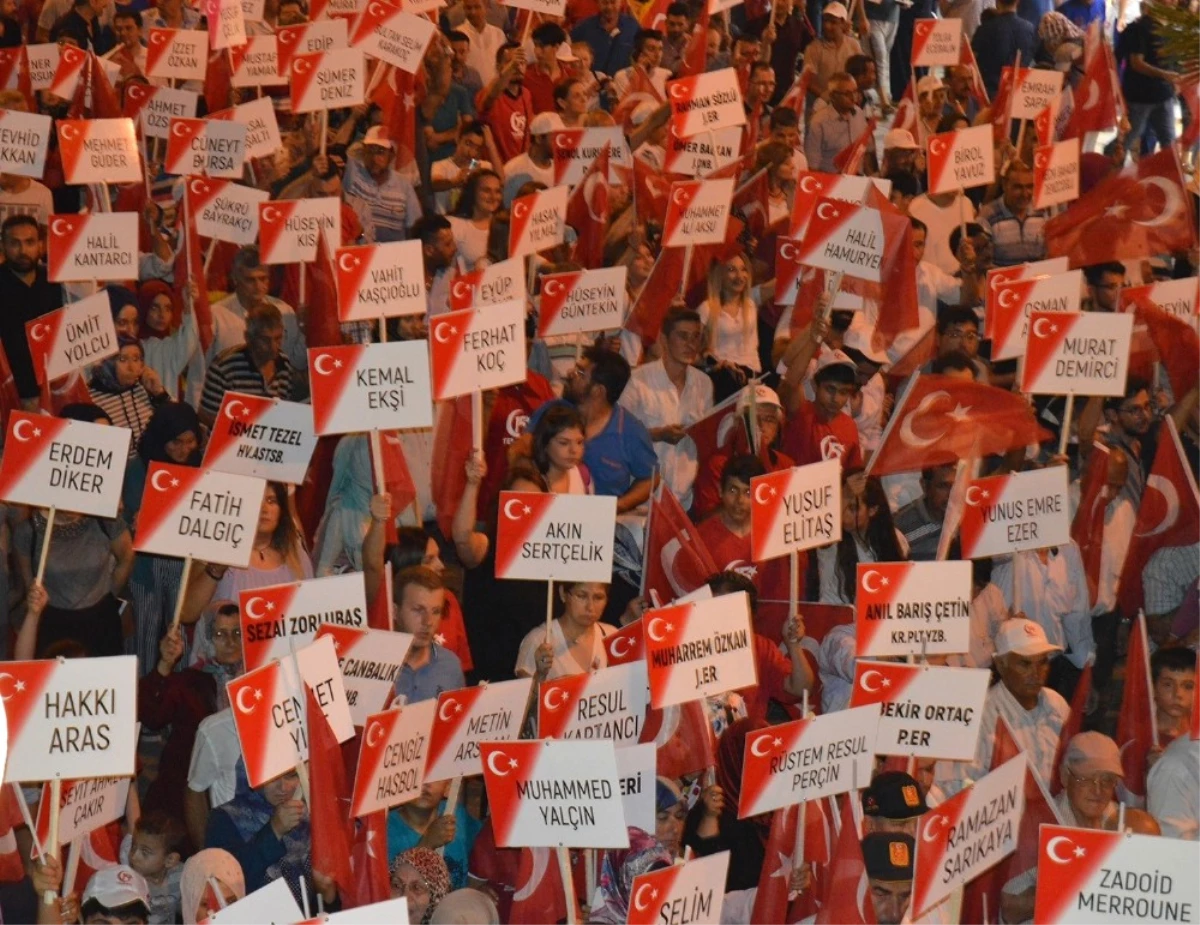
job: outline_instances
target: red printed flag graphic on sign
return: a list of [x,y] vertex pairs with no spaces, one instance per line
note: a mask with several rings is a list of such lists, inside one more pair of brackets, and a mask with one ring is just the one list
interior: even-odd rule
[[325,233],[327,243],[341,241],[340,213],[341,201],[336,196],[298,200],[265,202],[259,205],[259,218],[261,259],[264,264],[312,262],[316,259],[318,233]]
[[629,846],[613,743],[601,740],[580,740],[562,741],[547,739],[517,742],[484,742],[480,745],[483,774],[491,811],[497,847],[568,847],[625,848]]
[[325,621],[318,626],[316,638],[331,637],[336,651],[352,719],[356,727],[364,725],[369,714],[385,707],[394,697],[394,687],[400,676],[406,656],[413,640],[412,635],[384,629],[362,628]]
[[199,235],[238,245],[251,245],[257,242],[259,230],[259,205],[270,200],[269,192],[248,187],[226,180],[196,177],[186,180],[186,194],[188,198],[188,209]]
[[427,309],[422,248],[420,240],[338,248],[335,257],[337,271],[338,319],[342,322],[425,313]]
[[660,922],[686,921],[690,925],[717,925],[720,921],[724,898],[723,885],[726,881],[730,857],[728,850],[636,876],[630,889],[628,925],[653,925]]
[[368,428],[385,430],[432,427],[433,418],[428,355],[423,341],[398,341],[389,343],[309,348],[309,376],[311,385],[314,428],[318,435],[358,432]]
[[1029,316],[1032,311],[1080,312],[1083,280],[1080,269],[1064,273],[996,283],[994,304],[989,307],[985,321],[985,335],[993,340],[993,359],[1009,359],[1024,355],[1027,346]]
[[889,195],[892,183],[886,179],[830,174],[811,171],[803,171],[798,174],[792,212],[788,225],[787,236],[798,241],[802,240],[817,204],[823,198],[838,200],[854,204],[861,204],[867,195],[869,186],[873,184],[884,197]]
[[753,561],[758,562],[840,541],[842,533],[841,508],[841,468],[839,460],[833,459],[752,478],[751,486],[751,553]]
[[1123,289],[1120,294],[1120,311],[1125,312],[1135,311],[1139,308],[1149,307],[1192,322],[1200,315],[1200,280],[1196,277],[1157,282],[1151,284]]
[[563,242],[569,192],[569,187],[558,186],[520,197],[512,201],[509,235],[509,250],[510,258],[520,257],[556,246]]
[[[169,139],[170,122],[176,118],[191,118],[196,115],[199,96],[196,92],[165,87],[158,87],[135,83],[127,83],[125,92],[124,115],[137,121],[145,138]],[[270,195],[264,191],[264,196]]]
[[496,543],[495,574],[497,578],[540,580],[603,582],[611,578],[616,499],[612,496],[503,492],[500,496]]
[[932,19],[916,19],[913,25],[913,33],[911,63],[913,67],[957,66],[961,61],[962,30],[962,20],[957,18]]
[[810,219],[802,243],[799,260],[807,265],[878,283],[884,281],[885,234],[883,216],[878,210],[827,199],[818,200]]
[[1134,315],[1092,312],[1065,314],[1035,311],[1030,314],[1028,345],[1022,370],[1022,391],[1028,394],[1071,394],[1087,396],[1121,396],[1125,394]]
[[1065,140],[1037,148],[1034,155],[1034,208],[1042,209],[1073,201],[1079,197],[1080,187],[1080,161],[1081,143],[1079,138],[1070,138]]
[[425,775],[425,766],[431,730],[437,705],[435,700],[425,700],[370,715],[366,718],[354,785],[350,814],[354,818],[409,802],[420,795]]
[[470,309],[437,315],[431,322],[429,343],[433,378],[433,397],[436,401],[525,381],[525,305],[523,301],[512,301],[477,310]]
[[960,532],[963,558],[976,558],[1005,554],[1028,549],[1038,549],[1065,544],[1071,539],[1066,466],[1055,466],[1050,468],[968,480]]
[[148,77],[172,80],[204,80],[207,72],[208,56],[208,35],[206,31],[165,28],[151,28],[147,39],[146,60],[146,73]]
[[457,276],[451,284],[449,304],[452,312],[515,301],[525,304],[526,298],[524,260],[520,258],[512,258],[489,265],[485,268]]
[[48,251],[48,277],[51,282],[69,282],[135,279],[138,274],[138,215],[132,212],[102,212],[89,214],[52,215],[49,220]]
[[628,171],[633,169],[632,157],[626,139],[619,125],[599,127],[561,130],[553,133],[552,152],[554,163],[554,184],[574,186],[582,181],[592,162],[603,153],[605,146],[609,145],[609,182],[615,185],[623,182],[624,175],[621,170]]
[[545,275],[542,279],[538,319],[538,337],[563,334],[584,333],[620,328],[624,320],[627,300],[626,280],[627,268],[620,266]]
[[280,28],[277,32],[277,64],[280,75],[290,75],[291,71],[290,66],[293,59],[298,56],[344,49],[348,48],[348,27],[345,19],[315,19],[310,23]]
[[[935,135],[928,140],[928,171],[930,187],[929,192],[934,194],[966,189],[989,184],[995,181],[994,149],[991,128],[988,124]],[[961,22],[958,20],[947,20],[947,22]]]
[[608,664],[612,666],[625,664],[644,658],[644,641],[642,625],[639,620],[605,637],[603,643],[605,647]]
[[369,0],[355,25],[351,40],[352,46],[375,58],[409,73],[417,73],[430,41],[438,28],[431,19],[404,11],[401,4],[395,4],[382,0]]
[[532,678],[519,678],[514,680],[445,692],[439,695],[437,710],[431,735],[426,780],[437,781],[483,773],[478,744],[482,741],[504,741],[516,739],[519,735],[532,684]]
[[102,360],[117,353],[117,339],[112,314],[110,297],[106,291],[101,291],[26,323],[26,334],[35,371],[41,384],[54,380]]
[[675,136],[682,138],[733,126],[746,125],[746,111],[736,71],[731,67],[685,77],[667,82],[667,97],[672,109],[671,130]]
[[669,197],[663,232],[664,246],[683,246],[724,242],[735,182],[731,179],[687,181],[674,184]]
[[239,179],[242,175],[246,151],[247,126],[235,121],[182,118],[172,118],[169,129],[165,172],[176,175],[205,176]]
[[273,660],[285,659],[293,649],[303,648],[315,639],[320,624],[328,623],[357,628],[367,627],[367,606],[362,573],[349,573],[240,591],[239,598],[243,659],[246,670],[253,670]]
[[971,565],[964,561],[948,562],[905,562],[859,563],[857,567],[856,630],[856,656],[940,655],[965,653],[969,650],[972,590]]

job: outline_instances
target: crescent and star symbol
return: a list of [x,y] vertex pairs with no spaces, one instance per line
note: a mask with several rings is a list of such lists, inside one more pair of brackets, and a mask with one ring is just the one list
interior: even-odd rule
[[[514,769],[518,768],[518,762],[510,757],[502,751],[494,751],[488,758],[487,763],[490,771],[497,776],[506,777]],[[508,763],[505,769],[498,768],[496,762],[497,757]]]
[[451,718],[447,713],[447,708],[452,707],[453,713],[457,714],[462,712],[462,705],[457,701],[452,698],[448,698],[441,706],[438,711],[438,716],[441,721],[448,722]]
[[[565,689],[559,688],[550,688],[543,696],[543,703],[547,710],[555,711],[561,708],[569,699],[569,695]],[[555,694],[562,695],[559,697],[554,697]]]
[[1140,186],[1152,186],[1160,190],[1164,197],[1164,207],[1160,214],[1151,220],[1140,220],[1134,219],[1132,223],[1147,227],[1152,227],[1164,224],[1173,219],[1183,206],[1183,203],[1176,185],[1161,177],[1149,177],[1138,181]]
[[50,326],[44,323],[35,323],[30,330],[30,335],[34,340],[39,342],[43,340],[50,331]]
[[929,146],[930,153],[940,157],[944,151],[945,140],[934,137],[936,138],[930,139]]
[[[799,184],[800,190],[808,194],[824,190],[822,186],[812,175],[806,175],[800,179]],[[813,183],[811,188],[807,185],[810,181]]]
[[938,814],[931,818],[924,828],[922,835],[922,840],[927,843],[935,840],[938,831],[949,826],[949,821],[948,816]]
[[261,596],[254,596],[247,601],[246,610],[247,615],[254,619],[266,619],[275,608],[275,603],[268,601],[266,603],[266,613],[256,612],[256,605],[264,600]]
[[360,260],[355,256],[348,253],[343,253],[338,260],[339,266],[343,271],[348,272],[356,268],[360,265]]
[[[881,589],[889,585],[889,580],[885,577],[877,570],[872,569],[865,572],[863,576],[862,584],[863,590],[870,594],[875,594],[879,593]],[[877,580],[878,584],[872,584]]]
[[[650,904],[656,900],[658,895],[657,891],[652,888],[650,884],[643,883],[638,889],[634,897],[634,906],[639,910],[644,910],[650,907]],[[643,902],[643,895],[646,890],[650,891],[649,898],[649,902]]]
[[677,100],[685,99],[687,92],[686,88],[678,84],[672,84],[669,90],[671,97]]
[[[327,376],[332,375],[333,370],[341,368],[343,364],[341,360],[334,358],[329,354],[320,354],[314,359],[313,364],[314,369],[322,376]],[[324,361],[333,359],[332,369]]]
[[795,246],[789,242],[785,242],[779,246],[779,254],[784,260],[795,261],[797,256],[797,252]]
[[[751,744],[751,753],[758,758],[767,757],[770,753],[770,749],[782,746],[782,740],[772,734],[768,733],[757,737]],[[760,750],[759,746],[767,743],[765,750]]]
[[[444,344],[449,342],[449,337],[457,334],[457,328],[450,324],[444,322],[435,326],[434,333],[435,339],[440,343]],[[449,336],[443,336],[447,334],[447,331]]]
[[[833,220],[840,217],[840,212],[828,202],[818,204],[816,211],[817,216],[824,220]],[[827,209],[831,214],[825,214]]]
[[62,137],[69,140],[73,140],[79,137],[79,132],[78,127],[69,124],[61,126],[61,133]]
[[[1086,856],[1086,850],[1080,846],[1075,845],[1067,836],[1055,836],[1048,841],[1046,847],[1046,854],[1054,863],[1062,865],[1070,864],[1073,860]],[[1063,857],[1058,852],[1059,845],[1067,845],[1071,851],[1071,856]]]
[[987,501],[990,497],[990,493],[976,485],[972,485],[967,488],[964,498],[967,504],[973,506],[979,506],[982,501]]
[[276,208],[272,207],[268,207],[264,209],[263,208],[261,216],[264,221],[271,223],[278,221],[280,216],[280,211]]
[[[1049,337],[1058,332],[1058,326],[1050,322],[1045,318],[1039,318],[1033,325],[1034,334],[1038,337],[1044,339]],[[1047,330],[1046,325],[1049,325]]]
[[[770,503],[770,498],[777,496],[777,492],[775,488],[766,483],[759,483],[754,492],[755,501],[761,505],[766,505]],[[763,498],[762,490],[767,488],[768,497]]]
[[[883,688],[891,687],[891,681],[885,677],[877,670],[872,669],[863,673],[860,679],[860,685],[865,692],[872,693],[879,693]],[[875,677],[879,679],[879,685],[873,686]]]
[[245,404],[241,400],[235,399],[229,403],[226,409],[226,415],[228,419],[235,420],[239,417],[248,417],[249,411]]
[[55,219],[51,227],[52,233],[57,236],[65,236],[75,229],[72,224],[66,220],[62,219]]
[[660,642],[665,639],[665,635],[661,635],[657,629],[660,625],[665,627],[664,632],[670,632],[674,629],[673,625],[666,623],[660,618],[657,617],[649,621],[646,631],[651,640],[655,642]]
[[297,73],[307,73],[311,68],[311,62],[304,58],[299,58],[293,62],[293,70]]
[[368,729],[366,736],[366,744],[370,747],[375,747],[380,737],[376,733],[382,734],[383,730],[383,725],[375,721]]
[[[21,442],[29,442],[30,439],[40,437],[42,432],[41,429],[33,426],[32,422],[27,419],[20,419],[13,426],[13,434],[14,438]],[[28,432],[24,429],[28,427]]]
[[[177,488],[179,484],[179,480],[171,476],[167,470],[160,469],[154,473],[150,480],[153,488],[160,492],[165,492],[172,488]],[[161,476],[166,476],[170,481],[165,487],[161,480]]]
[[673,202],[677,205],[686,209],[689,204],[688,190],[684,187],[677,187],[671,194]]
[[[507,519],[515,521],[520,520],[521,517],[532,513],[532,509],[518,499],[509,499],[504,506],[504,512]],[[521,506],[521,510],[515,514],[513,507],[515,505]]]
[[[917,436],[913,429],[914,419],[931,410],[935,403],[942,398],[950,399],[949,393],[943,390],[937,390],[926,395],[914,410],[905,415],[900,430],[900,437],[908,445],[919,448],[931,445],[944,436],[949,428],[944,428],[931,437],[925,438]],[[958,402],[954,409],[944,412],[952,422],[959,424],[967,421],[972,406],[965,406]]]
[[545,282],[543,289],[545,294],[552,297],[556,296],[561,287],[560,281],[555,279],[550,279]]
[[519,201],[512,206],[513,216],[519,219],[524,217],[529,212],[529,205],[525,202]]
[[[999,292],[997,299],[1001,306],[1005,308],[1011,308],[1016,295],[1015,291],[1011,289],[1004,289]],[[1011,295],[1012,299],[1009,298]]]
[[633,641],[628,637],[617,637],[612,640],[609,647],[612,655],[618,658],[625,658],[631,650]]
[[186,125],[179,121],[174,121],[171,130],[173,136],[179,138],[183,138],[189,133]]
[[[236,698],[236,704],[240,712],[247,715],[253,712],[257,704],[262,698],[262,693],[261,689],[255,688],[253,690],[248,686],[239,689]],[[252,691],[253,695],[254,703],[247,705],[244,699],[244,695]]]
[[1140,536],[1152,536],[1160,534],[1174,526],[1179,517],[1180,507],[1178,492],[1174,483],[1160,474],[1154,473],[1147,478],[1146,485],[1147,490],[1153,489],[1162,495],[1167,507],[1167,512],[1160,523],[1151,530],[1136,535]]
[[[0,675],[0,701],[7,702],[14,696],[24,691],[26,687],[25,682],[21,680],[14,680],[13,675],[3,671]],[[13,682],[10,690],[8,682]]]

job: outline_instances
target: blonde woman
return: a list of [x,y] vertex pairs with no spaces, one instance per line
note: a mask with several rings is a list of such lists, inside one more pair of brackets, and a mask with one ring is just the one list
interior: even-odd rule
[[757,323],[757,306],[752,296],[750,266],[744,255],[739,254],[722,263],[713,263],[708,275],[708,298],[697,308],[706,329],[706,362],[712,372],[723,371],[739,388],[748,377],[761,372]]

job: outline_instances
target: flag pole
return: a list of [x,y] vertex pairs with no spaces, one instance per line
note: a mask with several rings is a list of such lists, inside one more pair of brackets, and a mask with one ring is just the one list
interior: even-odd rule
[[562,847],[557,847],[556,854],[567,908],[566,925],[579,925],[575,894],[570,860],[569,849]]
[[1069,392],[1066,397],[1066,405],[1062,424],[1058,451],[1060,456],[1065,455],[1068,449],[1070,432],[1074,410],[1074,404],[1075,396],[1073,392]]
[[[796,869],[805,863],[805,838],[808,800],[800,802],[798,810],[797,824],[792,854],[792,870]],[[807,719],[809,714],[809,693],[806,689],[802,694],[802,718]],[[789,903],[799,895],[799,891],[788,890]]]
[[191,556],[189,555],[184,557],[183,568],[181,575],[179,589],[177,594],[171,627],[173,629],[179,626],[180,622],[187,589],[190,578],[190,572],[193,560]]
[[82,840],[90,836],[78,835],[67,845],[67,862],[63,880],[61,886],[61,895],[65,898],[74,892],[74,884],[77,877],[83,845]]
[[[39,585],[43,584],[43,578],[47,563],[52,533],[56,516],[56,508],[52,505],[48,511],[45,533],[41,550],[39,560],[35,581]],[[49,383],[47,380],[47,385],[49,388]]]
[[[61,778],[56,777],[50,781],[50,802],[49,825],[44,854],[48,857],[57,857],[59,852],[58,834],[61,806]],[[42,900],[44,905],[50,905],[56,898],[54,893],[48,890],[43,893]],[[63,883],[65,887],[65,878]]]
[[[446,805],[444,814],[455,818],[455,813],[462,784],[462,776],[460,775],[455,777],[451,780],[449,789],[446,798]],[[444,856],[445,850],[445,844],[437,848],[437,852],[440,856]]]

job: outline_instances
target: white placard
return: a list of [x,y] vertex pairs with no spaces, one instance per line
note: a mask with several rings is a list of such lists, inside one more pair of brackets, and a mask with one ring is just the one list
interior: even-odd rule
[[369,428],[385,430],[432,427],[433,417],[428,353],[423,341],[398,341],[386,343],[314,348],[309,349],[309,374],[312,391],[314,428],[318,435],[359,432]]
[[940,655],[965,653],[969,650],[972,591],[972,566],[966,561],[859,563],[857,567],[856,622],[856,656]]
[[1134,317],[1130,314],[1087,312],[1065,314],[1036,312],[1030,314],[1028,346],[1022,370],[1022,391],[1031,394],[1068,394],[1119,397],[1125,394]]
[[613,545],[616,511],[616,498],[611,496],[516,492],[502,492],[500,496],[494,569],[496,578],[539,580],[606,582],[611,580]]
[[1048,468],[969,480],[966,488],[960,535],[963,558],[979,558],[1070,543],[1070,519],[1067,466],[1053,466]]
[[272,661],[287,658],[293,650],[303,648],[315,639],[320,626],[327,623],[356,628],[367,628],[367,604],[362,573],[355,572],[239,591],[239,604],[244,668],[249,672]]
[[213,425],[205,452],[204,465],[215,470],[299,485],[303,483],[317,440],[313,427],[312,406],[235,392],[226,392]]
[[475,310],[466,310],[440,314],[431,320],[429,341],[433,381],[433,398],[438,401],[477,391],[483,391],[526,380],[525,320],[525,301],[511,301]]
[[751,553],[753,561],[760,562],[798,551],[839,542],[842,534],[841,507],[841,463],[837,458],[752,478],[751,537]]

